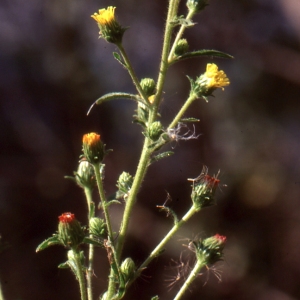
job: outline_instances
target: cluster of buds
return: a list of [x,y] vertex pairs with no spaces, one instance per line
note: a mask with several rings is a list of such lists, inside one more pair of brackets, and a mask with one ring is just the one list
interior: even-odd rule
[[215,201],[215,198],[214,198],[216,190],[220,182],[220,180],[215,177],[213,177],[209,176],[206,172],[202,172],[198,178],[190,180],[193,181],[192,191],[191,198],[196,209],[200,209],[204,207],[208,207],[209,206],[214,205]]
[[199,240],[200,241],[194,241],[190,242],[189,247],[189,249],[195,252],[197,259],[203,263],[203,265],[211,265],[222,259],[223,255],[223,250],[225,245],[226,239],[226,237],[218,234],[215,235],[209,238],[204,239],[203,241]]
[[208,101],[206,97],[211,95],[214,90],[218,88],[220,88],[224,91],[224,87],[229,85],[231,83],[230,82],[227,76],[224,71],[220,70],[218,70],[218,66],[216,64],[210,63],[208,63],[206,68],[206,72],[196,79],[195,81],[190,78],[189,79],[191,84],[191,88],[190,97],[192,94],[195,98],[199,98],[203,97],[206,101]]
[[99,9],[98,13],[94,13],[94,14],[90,16],[96,21],[99,27],[100,31],[100,36],[102,37],[108,42],[116,44],[120,44],[122,42],[122,38],[126,28],[124,28],[116,21],[115,14],[115,7],[110,6],[106,9]]

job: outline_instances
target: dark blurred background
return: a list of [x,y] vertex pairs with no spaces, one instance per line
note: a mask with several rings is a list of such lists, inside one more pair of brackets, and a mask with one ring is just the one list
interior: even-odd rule
[[[204,72],[207,62],[216,62],[227,74],[232,84],[223,91],[218,90],[208,104],[201,100],[195,103],[185,116],[200,118],[201,122],[196,124],[196,132],[201,135],[198,140],[184,141],[167,146],[165,150],[175,150],[175,155],[151,166],[134,210],[124,256],[130,256],[140,264],[172,225],[172,221],[157,210],[156,205],[164,203],[168,192],[172,198],[171,207],[181,217],[190,205],[190,183],[185,179],[198,177],[203,165],[207,165],[211,174],[219,173],[222,184],[217,192],[217,206],[204,209],[167,245],[165,253],[153,261],[142,277],[131,288],[125,299],[149,299],[156,294],[162,299],[173,299],[181,284],[175,282],[177,272],[176,263],[186,263],[190,259],[187,247],[188,239],[208,237],[218,233],[227,237],[224,261],[216,265],[214,269],[204,270],[184,299],[274,299],[283,300],[300,299],[300,161],[299,157],[300,143],[300,0],[212,0],[207,9],[195,18],[197,25],[185,32],[191,49],[215,49],[233,54],[234,60],[204,58],[185,61],[171,67],[164,89],[164,100],[161,109],[162,121],[166,127],[188,95],[189,85],[186,74],[194,78]],[[106,159],[105,189],[108,195],[114,192],[117,178],[123,170],[134,173],[143,138],[139,126],[131,123],[136,104],[123,100],[117,100],[95,107],[87,118],[86,111],[99,96],[112,91],[136,93],[129,76],[111,54],[117,47],[98,38],[98,27],[89,16],[99,9],[110,5],[117,6],[116,15],[122,26],[131,26],[124,36],[124,44],[139,77],[157,77],[164,22],[166,18],[167,0],[136,1],[2,0],[0,6],[0,71],[1,121],[0,234],[9,247],[0,254],[0,279],[5,299],[11,300],[64,299],[79,299],[78,284],[70,271],[57,269],[57,265],[66,260],[66,251],[61,247],[52,247],[36,255],[36,246],[56,231],[59,214],[69,210],[85,225],[87,212],[83,192],[69,180],[63,179],[64,175],[72,175],[77,168],[83,133],[98,131],[108,147],[114,150]],[[106,287],[108,266],[105,250],[99,249],[96,256],[95,275],[95,295],[100,295]],[[111,208],[114,230],[118,232],[123,206],[115,206]],[[180,8],[180,14],[186,13],[184,0]],[[218,282],[216,274],[222,272],[222,281]]]

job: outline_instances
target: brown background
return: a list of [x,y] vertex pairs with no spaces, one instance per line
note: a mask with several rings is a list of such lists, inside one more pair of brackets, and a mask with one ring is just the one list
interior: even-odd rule
[[[196,140],[176,143],[164,149],[175,151],[175,155],[151,166],[132,217],[129,237],[125,249],[124,257],[130,256],[140,264],[170,227],[172,222],[156,209],[156,204],[163,204],[169,192],[173,200],[171,206],[181,217],[189,206],[190,183],[185,179],[197,176],[205,163],[213,175],[220,169],[220,178],[223,184],[218,191],[216,206],[203,210],[168,245],[164,254],[153,262],[131,289],[126,299],[148,299],[157,294],[163,299],[173,299],[179,284],[169,291],[168,285],[177,272],[174,261],[189,259],[188,250],[183,246],[189,239],[207,237],[217,233],[228,236],[224,262],[218,263],[215,270],[222,272],[222,282],[218,283],[213,271],[205,269],[184,299],[270,299],[287,300],[300,298],[300,208],[299,195],[300,69],[300,2],[296,0],[212,0],[208,8],[194,20],[199,24],[185,33],[192,49],[216,49],[233,54],[234,60],[203,58],[181,62],[171,68],[164,89],[164,100],[161,110],[163,124],[167,125],[188,95],[189,85],[186,75],[194,77],[204,73],[206,62],[215,62],[227,73],[232,83],[224,92],[218,90],[208,104],[201,100],[194,104],[186,115],[200,118],[201,122],[196,125],[196,132],[202,135]],[[98,131],[107,145],[114,150],[106,159],[105,189],[108,195],[114,192],[116,179],[123,170],[134,173],[142,141],[140,128],[131,122],[135,107],[133,103],[120,99],[94,108],[88,118],[86,113],[90,105],[100,96],[111,91],[136,92],[127,73],[112,56],[115,46],[98,39],[98,28],[89,15],[107,5],[117,6],[116,14],[121,24],[131,28],[124,34],[124,44],[140,78],[157,76],[167,1],[155,0],[148,1],[32,0],[2,0],[0,8],[0,81],[1,108],[0,205],[0,232],[3,240],[11,246],[0,254],[0,278],[5,298],[9,300],[66,299],[79,299],[78,286],[73,275],[68,270],[58,270],[57,265],[65,260],[65,250],[61,247],[53,247],[35,255],[36,246],[56,230],[58,217],[63,212],[72,211],[83,224],[87,221],[85,202],[82,191],[70,181],[63,179],[63,175],[71,175],[76,168],[81,149],[81,137],[85,132]],[[105,250],[99,249],[96,256],[95,279],[95,294],[103,293],[106,284],[107,266]],[[123,206],[112,207],[114,230],[118,230]],[[186,13],[183,1],[180,14]]]

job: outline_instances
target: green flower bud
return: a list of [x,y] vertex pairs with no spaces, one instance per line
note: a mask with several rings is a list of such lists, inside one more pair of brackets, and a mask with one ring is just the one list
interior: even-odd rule
[[217,234],[212,237],[208,238],[207,238],[201,242],[198,243],[196,253],[200,259],[205,259],[207,265],[208,264],[213,264],[222,259],[223,255],[223,250],[225,245],[226,239],[226,237],[218,234]]
[[195,12],[195,13],[199,12],[205,8],[208,4],[209,0],[188,0],[186,4],[189,10]]
[[155,81],[151,78],[145,78],[141,80],[140,84],[142,88],[145,93],[146,96],[149,97],[155,94],[156,92],[156,86]]
[[136,268],[134,261],[129,257],[122,262],[120,269],[124,278],[125,283],[129,282],[130,280],[134,278],[134,276]]
[[184,54],[188,51],[189,47],[188,43],[186,39],[180,39],[177,44],[175,48],[175,54],[178,56],[180,56]]
[[216,178],[210,176],[205,173],[202,173],[196,180],[192,180],[194,181],[191,197],[191,198],[194,204],[197,209],[200,209],[204,207],[210,206],[215,204],[215,200],[214,198],[216,190],[219,184],[220,180]]
[[151,140],[156,141],[157,141],[163,132],[163,128],[162,124],[158,121],[154,122],[149,126],[147,133],[147,135]]
[[60,241],[65,247],[72,248],[76,248],[81,244],[83,240],[85,235],[83,230],[79,222],[75,219],[75,215],[70,213],[71,212],[67,212],[58,217],[59,218],[58,233],[58,237]]
[[128,196],[132,186],[133,182],[133,178],[130,174],[126,172],[122,172],[121,176],[120,174],[117,184],[118,189],[117,198],[125,197],[123,198],[126,200]]
[[107,229],[105,221],[103,219],[96,217],[94,217],[90,219],[89,226],[89,230],[92,235],[99,238],[107,239]]
[[75,174],[75,178],[77,183],[80,187],[84,189],[85,188],[93,189],[94,188],[96,184],[96,180],[94,171],[94,167],[87,161],[85,160],[81,160],[79,163],[78,169],[76,173]]

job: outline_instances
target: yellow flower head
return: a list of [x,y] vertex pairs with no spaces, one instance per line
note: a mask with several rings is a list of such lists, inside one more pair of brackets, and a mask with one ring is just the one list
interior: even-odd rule
[[89,146],[95,145],[95,144],[99,143],[100,139],[100,135],[97,134],[93,132],[92,133],[84,134],[83,137],[83,144],[85,144]]
[[227,76],[224,71],[220,70],[219,72],[217,65],[212,63],[213,64],[208,63],[210,64],[207,64],[206,71],[203,75],[203,80],[207,81],[206,82],[206,86],[209,91],[209,89],[222,88],[222,90],[224,90],[224,86],[228,86],[230,83],[229,78],[228,80]]
[[126,29],[121,27],[121,25],[116,21],[115,14],[115,7],[110,6],[106,9],[99,9],[98,13],[94,13],[94,14],[90,16],[96,21],[100,29],[100,35],[107,41],[111,43],[115,43],[116,44],[121,43],[122,39],[122,37]]
[[82,143],[83,153],[86,160],[92,164],[99,163],[103,160],[105,153],[105,148],[100,138],[100,135],[93,132],[91,133],[86,134],[83,136]]
[[111,6],[106,9],[99,9],[99,13],[95,13],[91,16],[100,26],[104,26],[109,24],[113,22],[115,22],[115,17],[114,15],[115,7],[114,7]]

